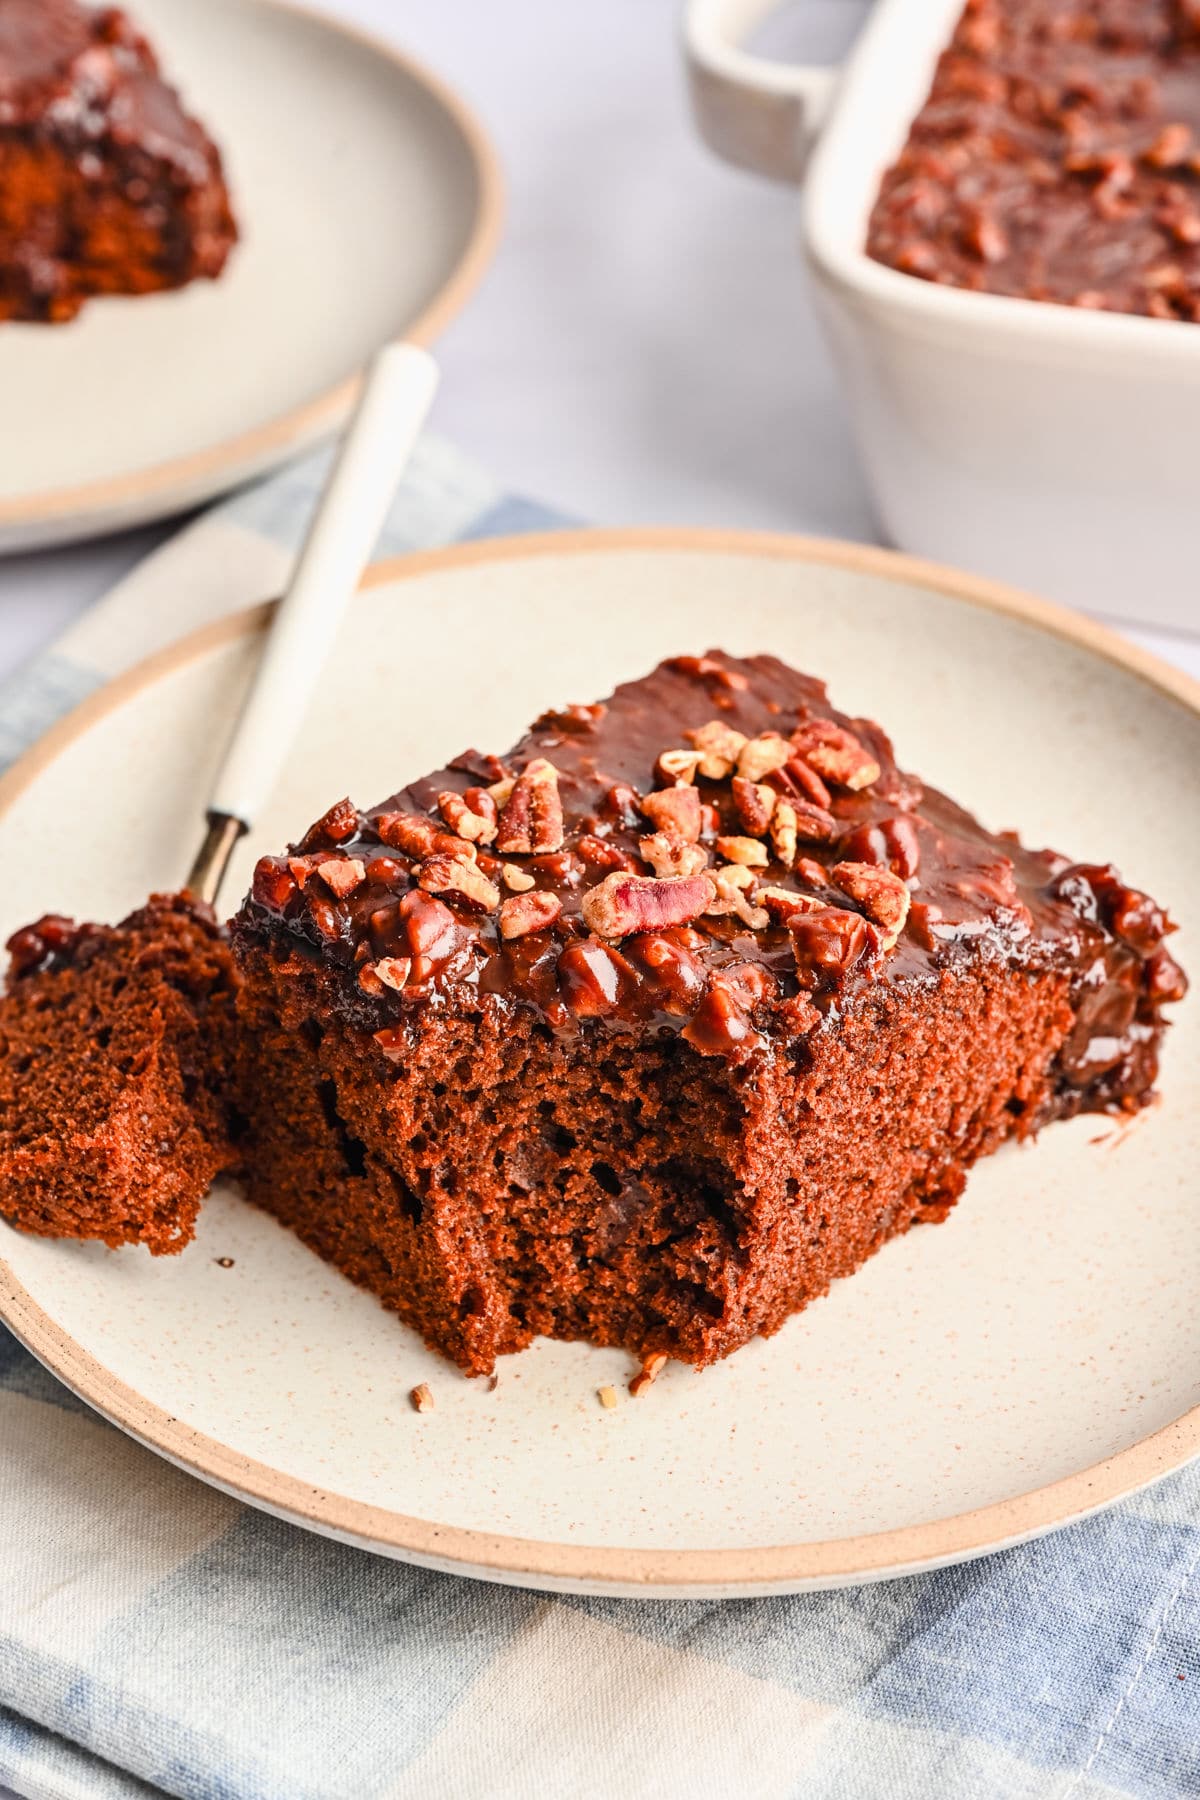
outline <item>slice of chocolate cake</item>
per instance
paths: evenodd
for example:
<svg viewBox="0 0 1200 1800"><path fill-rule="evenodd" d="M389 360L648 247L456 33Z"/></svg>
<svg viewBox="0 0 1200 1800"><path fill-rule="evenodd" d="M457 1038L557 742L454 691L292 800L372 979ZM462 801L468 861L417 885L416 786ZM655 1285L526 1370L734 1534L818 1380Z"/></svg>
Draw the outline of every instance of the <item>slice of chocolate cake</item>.
<svg viewBox="0 0 1200 1800"><path fill-rule="evenodd" d="M210 910L173 895L156 897L115 928L48 916L11 938L8 987L0 1005L0 1214L27 1231L51 1237L99 1238L111 1246L140 1241L155 1252L178 1251L190 1239L201 1200L215 1175L238 1160L231 1133L238 1123L230 1102L236 1040L236 975L227 941Z"/></svg>
<svg viewBox="0 0 1200 1800"><path fill-rule="evenodd" d="M947 1215L975 1158L1079 1109L1137 1109L1153 1090L1166 1003L1185 992L1161 908L1114 873L990 834L958 806L899 769L880 727L833 712L821 684L766 656L741 661L716 653L670 661L600 704L546 714L506 758L472 752L364 815L347 801L333 807L290 854L263 858L235 925L256 1137L248 1194L472 1373L543 1333L707 1363L784 1321L899 1231Z"/></svg>
<svg viewBox="0 0 1200 1800"><path fill-rule="evenodd" d="M237 235L217 149L160 74L153 50L121 10L83 7L74 0L0 0L0 318L56 322L72 318L91 295L148 293L220 274Z"/></svg>

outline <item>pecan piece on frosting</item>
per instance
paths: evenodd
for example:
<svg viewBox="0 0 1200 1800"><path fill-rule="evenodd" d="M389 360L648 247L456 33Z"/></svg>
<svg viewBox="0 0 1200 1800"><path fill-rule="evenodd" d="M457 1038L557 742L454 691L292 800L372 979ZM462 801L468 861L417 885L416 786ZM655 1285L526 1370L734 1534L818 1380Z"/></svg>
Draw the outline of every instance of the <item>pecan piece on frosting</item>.
<svg viewBox="0 0 1200 1800"><path fill-rule="evenodd" d="M340 844L352 836L358 828L359 818L357 810L347 796L335 803L309 828L299 846L300 852L307 852L333 844Z"/></svg>
<svg viewBox="0 0 1200 1800"><path fill-rule="evenodd" d="M694 678L712 681L716 686L735 691L742 691L748 688L748 679L739 672L729 669L716 658L710 655L699 656L679 655L668 660L666 666Z"/></svg>
<svg viewBox="0 0 1200 1800"><path fill-rule="evenodd" d="M731 784L734 805L740 821L748 834L757 837L764 836L770 825L778 797L776 791L767 784L753 782L743 776L734 775Z"/></svg>
<svg viewBox="0 0 1200 1800"><path fill-rule="evenodd" d="M638 974L625 957L610 945L592 938L568 945L559 956L556 966L556 976L559 990L569 1010L577 1017L599 1017L615 1011L638 987Z"/></svg>
<svg viewBox="0 0 1200 1800"><path fill-rule="evenodd" d="M466 840L438 829L432 821L421 815L397 812L380 814L373 822L382 842L417 859L437 853L455 854L475 858L475 846Z"/></svg>
<svg viewBox="0 0 1200 1800"><path fill-rule="evenodd" d="M819 906L814 909L794 913L788 922L797 974L802 986L812 987L820 980L840 982L865 955L873 955L880 947L880 935L877 928L857 913L836 907Z"/></svg>
<svg viewBox="0 0 1200 1800"><path fill-rule="evenodd" d="M500 892L472 860L456 855L438 853L426 859L418 869L418 886L427 893L454 893L482 911L493 911L500 903Z"/></svg>
<svg viewBox="0 0 1200 1800"><path fill-rule="evenodd" d="M795 806L787 799L779 797L770 826L770 839L777 859L790 869L795 860L798 844L798 815Z"/></svg>
<svg viewBox="0 0 1200 1800"><path fill-rule="evenodd" d="M412 959L408 957L388 957L367 963L359 970L358 979L360 989L374 997L379 997L386 988L401 992L408 981L412 966Z"/></svg>
<svg viewBox="0 0 1200 1800"><path fill-rule="evenodd" d="M770 922L770 915L760 906L754 905L748 890L752 888L755 878L752 870L744 864L728 863L707 872L712 888L712 896L704 911L710 916L723 916L735 913L751 930L764 930Z"/></svg>
<svg viewBox="0 0 1200 1800"><path fill-rule="evenodd" d="M524 893L535 887L535 878L525 870L518 865L505 862L502 866L502 878L506 886L515 893Z"/></svg>
<svg viewBox="0 0 1200 1800"><path fill-rule="evenodd" d="M562 910L561 899L555 894L544 891L532 891L506 898L500 905L499 926L501 936L506 939L513 939L546 929L558 918Z"/></svg>
<svg viewBox="0 0 1200 1800"><path fill-rule="evenodd" d="M564 836L563 810L558 788L558 770L544 758L534 758L517 777L500 814L495 842L496 849L501 855L520 854L539 854L556 851L562 847Z"/></svg>
<svg viewBox="0 0 1200 1800"><path fill-rule="evenodd" d="M745 735L716 719L698 728L686 730L682 735L701 753L697 772L706 779L722 780L731 774L746 742Z"/></svg>
<svg viewBox="0 0 1200 1800"><path fill-rule="evenodd" d="M906 883L889 869L877 865L853 862L840 862L831 869L831 878L839 888L861 904L868 917L882 929L882 947L888 951L895 946L907 920L911 903L911 895Z"/></svg>
<svg viewBox="0 0 1200 1800"><path fill-rule="evenodd" d="M452 790L440 792L437 797L438 808L444 821L452 832L465 840L479 844L489 844L495 840L497 833L497 811L495 802L486 789L477 788L470 791L471 799Z"/></svg>
<svg viewBox="0 0 1200 1800"><path fill-rule="evenodd" d="M770 859L766 846L757 838L742 836L718 836L716 843L717 853L727 862L742 865L749 868L766 867Z"/></svg>
<svg viewBox="0 0 1200 1800"><path fill-rule="evenodd" d="M329 889L339 898L344 898L361 885L365 878L365 866L361 860L354 858L331 858L317 864L316 872Z"/></svg>
<svg viewBox="0 0 1200 1800"><path fill-rule="evenodd" d="M757 887L755 897L771 918L787 925L793 917L801 913L824 910L825 904L817 896L775 886Z"/></svg>
<svg viewBox="0 0 1200 1800"><path fill-rule="evenodd" d="M832 797L829 789L816 770L794 752L782 767L769 772L766 778L767 784L796 804L800 801L810 805L827 814L832 804Z"/></svg>
<svg viewBox="0 0 1200 1800"><path fill-rule="evenodd" d="M788 741L776 732L764 732L746 742L738 757L737 773L744 779L757 783L765 776L783 767L792 755L792 748Z"/></svg>
<svg viewBox="0 0 1200 1800"><path fill-rule="evenodd" d="M854 791L863 789L878 779L881 772L879 763L852 732L831 720L811 719L800 724L792 735L792 745L803 761L827 780Z"/></svg>
<svg viewBox="0 0 1200 1800"><path fill-rule="evenodd" d="M669 788L649 793L639 800L640 809L660 832L670 831L684 841L694 843L700 839L702 824L702 809L699 791L694 785L677 785Z"/></svg>
<svg viewBox="0 0 1200 1800"><path fill-rule="evenodd" d="M708 865L708 853L700 844L686 842L671 832L661 832L644 836L639 841L639 853L658 877L681 876L693 876Z"/></svg>
<svg viewBox="0 0 1200 1800"><path fill-rule="evenodd" d="M614 940L645 931L656 931L668 926L685 923L703 913L712 895L712 885L707 875L668 877L642 877L617 871L583 894L581 909L585 923L597 936Z"/></svg>
<svg viewBox="0 0 1200 1800"><path fill-rule="evenodd" d="M701 750L676 748L663 751L655 762L655 777L663 787L678 784L693 784L701 758Z"/></svg>

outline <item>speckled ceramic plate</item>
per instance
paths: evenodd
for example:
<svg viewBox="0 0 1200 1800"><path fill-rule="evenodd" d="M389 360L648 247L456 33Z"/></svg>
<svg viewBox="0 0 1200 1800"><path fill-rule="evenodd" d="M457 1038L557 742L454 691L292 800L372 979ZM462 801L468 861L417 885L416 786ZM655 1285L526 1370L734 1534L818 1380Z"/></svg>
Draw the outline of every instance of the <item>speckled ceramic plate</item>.
<svg viewBox="0 0 1200 1800"><path fill-rule="evenodd" d="M99 534L177 512L263 472L337 428L350 410L357 372L375 349L396 336L429 342L462 304L489 260L499 231L500 181L494 155L473 115L440 82L390 48L317 13L276 0L131 0L129 10L153 42L165 71L220 145L242 237L219 281L199 281L176 293L96 301L65 326L0 323L0 552Z"/></svg>
<svg viewBox="0 0 1200 1800"><path fill-rule="evenodd" d="M354 1542L429 1565L534 1585L625 1593L748 1594L858 1581L973 1555L1062 1523L1152 1480L1200 1450L1200 1005L1182 1005L1167 1048L1161 1103L1128 1128L1083 1117L979 1165L948 1224L913 1231L785 1328L703 1374L672 1365L645 1397L603 1410L596 1389L632 1373L622 1354L544 1342L504 1364L494 1392L431 1357L413 1335L229 1190L209 1198L197 1242L176 1258L33 1240L0 1226L0 1314L85 1399L155 1450L252 1503ZM1195 963L1200 907L1200 720L1196 689L1083 621L981 583L881 553L791 540L694 533L595 533L467 547L376 569L352 613L277 800L234 870L231 896L261 849L278 846L345 790L368 803L471 742L503 748L546 703L590 698L681 649L771 650L827 677L841 706L881 717L906 761L1001 825L1093 860L1111 857L1181 919L1180 958ZM257 616L213 626L117 683L66 722L0 788L1 925L6 930L47 907L112 918L187 868L210 775L256 649ZM423 1380L437 1408L419 1417L406 1397Z"/></svg>

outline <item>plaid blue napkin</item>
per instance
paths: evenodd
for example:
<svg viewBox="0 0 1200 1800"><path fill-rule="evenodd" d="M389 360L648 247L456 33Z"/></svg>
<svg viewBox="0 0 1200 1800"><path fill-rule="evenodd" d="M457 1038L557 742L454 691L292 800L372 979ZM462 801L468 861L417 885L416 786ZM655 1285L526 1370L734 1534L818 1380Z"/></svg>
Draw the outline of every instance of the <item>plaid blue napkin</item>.
<svg viewBox="0 0 1200 1800"><path fill-rule="evenodd" d="M802 1796L806 1800L1026 1797L1049 1800L1200 1794L1200 1463L1107 1513L1029 1545L957 1569L824 1595L718 1603L557 1599L426 1572L343 1547L257 1513L185 1476L103 1423L0 1330L0 1784L34 1800L130 1800L159 1791L200 1800L539 1800ZM168 543L0 696L0 756L12 756L94 687L164 641L280 585L325 467L316 456L217 508ZM396 501L379 553L561 523L538 506L507 496L456 451L427 439Z"/></svg>

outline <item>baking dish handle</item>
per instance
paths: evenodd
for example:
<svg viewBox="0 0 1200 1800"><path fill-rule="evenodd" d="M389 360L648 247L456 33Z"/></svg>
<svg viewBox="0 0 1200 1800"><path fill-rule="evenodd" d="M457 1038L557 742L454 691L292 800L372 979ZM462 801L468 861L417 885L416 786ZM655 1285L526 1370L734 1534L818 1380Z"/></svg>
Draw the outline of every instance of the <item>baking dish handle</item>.
<svg viewBox="0 0 1200 1800"><path fill-rule="evenodd" d="M693 112L701 135L710 148L729 163L790 184L802 180L810 151L824 119L838 74L833 68L775 62L749 53L740 47L752 31L780 5L780 0L687 0L682 28Z"/></svg>

